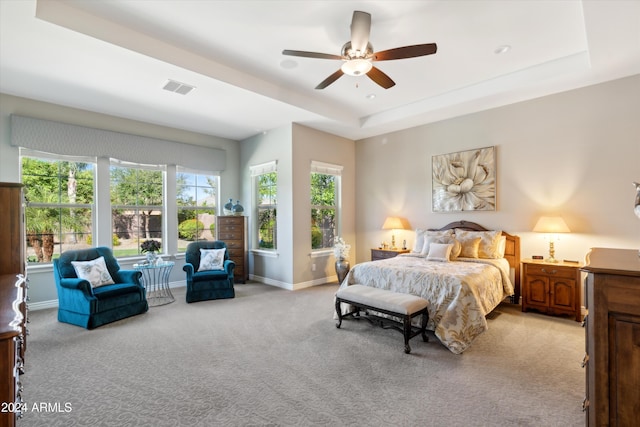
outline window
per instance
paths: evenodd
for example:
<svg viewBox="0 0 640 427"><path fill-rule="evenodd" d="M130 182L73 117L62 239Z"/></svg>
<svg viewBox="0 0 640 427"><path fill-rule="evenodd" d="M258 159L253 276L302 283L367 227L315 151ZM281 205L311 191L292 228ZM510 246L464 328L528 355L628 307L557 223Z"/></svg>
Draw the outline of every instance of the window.
<svg viewBox="0 0 640 427"><path fill-rule="evenodd" d="M334 237L338 235L339 203L339 198L341 166L331 165L318 162L312 162L311 169L311 234L312 250L325 249L332 248Z"/></svg>
<svg viewBox="0 0 640 427"><path fill-rule="evenodd" d="M211 241L215 239L215 233L219 176L193 173L179 167L176 177L178 239L178 252L185 252L188 244L193 241L207 240Z"/></svg>
<svg viewBox="0 0 640 427"><path fill-rule="evenodd" d="M137 255L141 253L140 245L143 241L152 239L160 242L163 253L165 250L162 233L164 208L163 203L163 186L164 172L160 166L133 165L112 160L110 170L110 186L113 238L113 252L116 257Z"/></svg>
<svg viewBox="0 0 640 427"><path fill-rule="evenodd" d="M254 180L254 191L257 209L257 248L265 250L275 250L277 247L277 164L275 161L251 167L251 175Z"/></svg>
<svg viewBox="0 0 640 427"><path fill-rule="evenodd" d="M81 159L59 156L49 156L42 153L30 153L26 150L21 150L21 172L26 204L25 213L27 259L28 264L48 263L59 256L64 250L88 247L92 246L95 166L93 159Z"/></svg>

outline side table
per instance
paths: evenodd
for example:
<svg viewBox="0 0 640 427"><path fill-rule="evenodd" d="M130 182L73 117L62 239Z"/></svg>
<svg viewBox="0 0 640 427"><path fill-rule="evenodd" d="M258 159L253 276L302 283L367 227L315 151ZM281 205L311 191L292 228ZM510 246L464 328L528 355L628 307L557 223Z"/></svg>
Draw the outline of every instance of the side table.
<svg viewBox="0 0 640 427"><path fill-rule="evenodd" d="M170 290L169 285L169 279L170 273L175 263L168 261L152 264L133 264L134 269L142 272L142 281L146 291L147 299L149 306L157 306L172 303L175 299Z"/></svg>
<svg viewBox="0 0 640 427"><path fill-rule="evenodd" d="M411 252L409 249L379 249L371 248L371 261L386 259L395 257L400 254Z"/></svg>

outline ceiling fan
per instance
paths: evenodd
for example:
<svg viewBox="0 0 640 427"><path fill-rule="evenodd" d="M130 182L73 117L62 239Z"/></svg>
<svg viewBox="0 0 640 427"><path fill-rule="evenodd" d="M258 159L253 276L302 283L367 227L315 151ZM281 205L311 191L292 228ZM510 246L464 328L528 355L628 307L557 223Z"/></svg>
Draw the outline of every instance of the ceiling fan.
<svg viewBox="0 0 640 427"><path fill-rule="evenodd" d="M376 83L387 90L396 84L389 76L373 65L371 61L381 61L410 58L428 55L436 53L438 46L434 43L413 45L395 48L378 52L374 52L369 39L371 24L371 16L368 12L354 11L351 24L351 40L343 45L340 55L293 50L283 50L283 55L323 59L331 59L344 61L341 68L321 82L315 89L324 89L343 75L359 76L365 74Z"/></svg>

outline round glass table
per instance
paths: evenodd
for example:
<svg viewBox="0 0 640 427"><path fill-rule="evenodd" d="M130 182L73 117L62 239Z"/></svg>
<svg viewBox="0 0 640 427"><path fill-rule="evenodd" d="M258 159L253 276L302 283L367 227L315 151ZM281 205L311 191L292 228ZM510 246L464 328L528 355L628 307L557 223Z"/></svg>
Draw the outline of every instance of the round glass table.
<svg viewBox="0 0 640 427"><path fill-rule="evenodd" d="M175 263L170 261L164 261L152 264L133 264L134 269L142 272L142 283L146 290L147 299L149 306L157 306L172 303L175 299L171 292L169 285L169 277L172 269Z"/></svg>

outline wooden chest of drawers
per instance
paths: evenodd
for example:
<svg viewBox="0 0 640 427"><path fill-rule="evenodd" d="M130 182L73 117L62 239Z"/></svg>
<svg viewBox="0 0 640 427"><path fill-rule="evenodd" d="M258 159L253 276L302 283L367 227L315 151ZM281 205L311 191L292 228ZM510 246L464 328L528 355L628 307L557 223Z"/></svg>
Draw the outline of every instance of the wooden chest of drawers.
<svg viewBox="0 0 640 427"><path fill-rule="evenodd" d="M588 273L585 285L586 289L586 305L588 312L586 322L586 353L582 364L586 369L586 395L583 407L587 415L586 426L636 426L640 417L640 257L637 249L623 249L593 248L587 257L588 264L582 269Z"/></svg>
<svg viewBox="0 0 640 427"><path fill-rule="evenodd" d="M234 261L236 265L234 271L234 281L237 283L245 283L248 278L248 242L247 229L248 217L244 216L218 216L216 220L216 231L217 239L226 243L230 259Z"/></svg>

